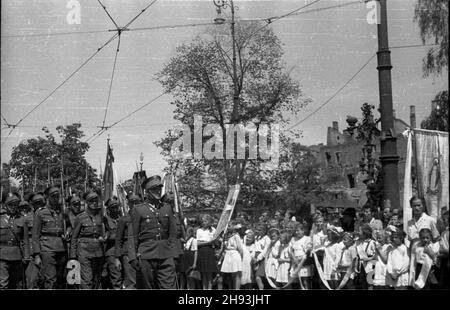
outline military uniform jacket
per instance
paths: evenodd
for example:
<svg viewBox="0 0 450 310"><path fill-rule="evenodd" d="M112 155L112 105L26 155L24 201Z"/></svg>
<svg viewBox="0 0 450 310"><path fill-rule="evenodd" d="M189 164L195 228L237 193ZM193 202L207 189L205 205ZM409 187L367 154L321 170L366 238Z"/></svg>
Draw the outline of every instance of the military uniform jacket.
<svg viewBox="0 0 450 310"><path fill-rule="evenodd" d="M13 218L3 213L0 217L0 260L13 261L19 261L23 259L29 260L30 254L30 250L28 227L24 222L23 217L19 218ZM21 240L23 240L24 245L23 250L21 247Z"/></svg>
<svg viewBox="0 0 450 310"><path fill-rule="evenodd" d="M65 218L63 212L57 212L47 205L45 207L38 209L35 213L32 237L33 256L39 254L42 252L66 252L66 247L64 237L64 224Z"/></svg>
<svg viewBox="0 0 450 310"><path fill-rule="evenodd" d="M89 214L87 211L85 211L76 216L74 226L72 233L70 251L70 258L73 259L80 257L92 258L104 256L104 244L100 237L103 238L104 232L103 218L101 213L94 215Z"/></svg>
<svg viewBox="0 0 450 310"><path fill-rule="evenodd" d="M171 206L166 203L161 204L159 209L147 202L145 202L135 206L131 216L131 220L133 233L133 240L134 246L130 247L131 253L129 255L131 259L139 256L143 259L164 259L177 256L177 251L175 246L177 231L175 220Z"/></svg>
<svg viewBox="0 0 450 310"><path fill-rule="evenodd" d="M131 217L129 214L122 217L118 220L116 235L115 242L115 256L118 258L128 254L128 248L130 244L128 236L129 236L129 231L131 223Z"/></svg>
<svg viewBox="0 0 450 310"><path fill-rule="evenodd" d="M29 240L31 241L32 239L32 233L34 222L34 212L32 211L30 211L23 216L24 223L27 225L28 231ZM29 248L30 253L33 253L32 246L32 242L29 242L29 244L30 250ZM23 241L22 243L23 249L25 249L25 245Z"/></svg>
<svg viewBox="0 0 450 310"><path fill-rule="evenodd" d="M105 215L104 218L104 222L106 233L105 255L108 256L115 256L115 245L117 236L116 231L117 233L118 223L119 219L114 219L109 216L110 215Z"/></svg>

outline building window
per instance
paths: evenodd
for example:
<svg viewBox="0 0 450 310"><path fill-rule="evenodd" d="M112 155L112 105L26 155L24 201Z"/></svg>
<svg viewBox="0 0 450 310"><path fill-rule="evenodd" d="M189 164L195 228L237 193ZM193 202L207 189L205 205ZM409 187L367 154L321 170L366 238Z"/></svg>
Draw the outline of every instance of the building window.
<svg viewBox="0 0 450 310"><path fill-rule="evenodd" d="M350 188L354 188L355 186L355 179L353 175L352 174L348 174L347 177L348 177L349 185Z"/></svg>
<svg viewBox="0 0 450 310"><path fill-rule="evenodd" d="M335 153L336 157L336 161L339 166L341 163L340 152L337 152Z"/></svg>
<svg viewBox="0 0 450 310"><path fill-rule="evenodd" d="M325 153L326 157L327 165L330 165L331 161L331 157L330 153L326 152Z"/></svg>

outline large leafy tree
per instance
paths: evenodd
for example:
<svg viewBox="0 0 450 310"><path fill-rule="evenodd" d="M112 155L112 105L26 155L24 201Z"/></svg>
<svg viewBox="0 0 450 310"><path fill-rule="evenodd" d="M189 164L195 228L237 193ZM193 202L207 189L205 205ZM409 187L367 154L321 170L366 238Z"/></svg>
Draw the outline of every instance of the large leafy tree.
<svg viewBox="0 0 450 310"><path fill-rule="evenodd" d="M44 137L40 136L23 141L13 148L10 161L8 167L10 170L10 176L18 180L25 191L38 190L42 190L50 184L61 185L61 177L64 181L64 186L67 191L69 188L73 191L84 191L85 187L91 188L98 186L99 182L95 174L96 170L92 168L85 158L85 154L89 148L89 144L80 140L84 135L80 129L82 124L74 123L75 124L64 126L59 126L56 128L58 139L52 134L48 128L43 127Z"/></svg>
<svg viewBox="0 0 450 310"><path fill-rule="evenodd" d="M417 0L415 11L414 21L418 23L420 29L420 33L423 43L431 42L438 45L429 49L423 61L423 71L425 76L434 75L440 75L444 69L448 69L448 38L449 34L448 29L449 0Z"/></svg>
<svg viewBox="0 0 450 310"><path fill-rule="evenodd" d="M421 124L421 128L430 130L449 131L449 127L448 122L449 114L448 91L442 91L435 97L434 101L436 104L435 108L431 112L429 116L424 120L423 120Z"/></svg>
<svg viewBox="0 0 450 310"><path fill-rule="evenodd" d="M282 59L283 53L282 44L270 28L262 26L260 22L236 22L235 35L236 58L233 62L232 52L233 40L227 26L216 26L199 35L191 42L178 47L175 54L159 73L158 78L163 87L174 98L171 103L175 106L174 117L183 124L193 127L194 115L201 116L204 124L216 124L220 127L223 141L223 160L213 160L185 158L175 159L170 151L173 143L180 135L171 130L163 139L154 143L160 147L171 169L177 169L180 182L180 190L190 197L191 203L198 204L202 200L214 205L216 200L222 204L229 185L239 182L243 184L242 194L255 189L247 184L270 178L271 173L261 171L260 160L250 160L247 154L245 159L230 159L226 157L226 124L278 124L282 125L289 120L288 116L296 115L308 101L304 98L298 82L292 78ZM257 187L261 190L267 189L267 182L261 182L265 186Z"/></svg>

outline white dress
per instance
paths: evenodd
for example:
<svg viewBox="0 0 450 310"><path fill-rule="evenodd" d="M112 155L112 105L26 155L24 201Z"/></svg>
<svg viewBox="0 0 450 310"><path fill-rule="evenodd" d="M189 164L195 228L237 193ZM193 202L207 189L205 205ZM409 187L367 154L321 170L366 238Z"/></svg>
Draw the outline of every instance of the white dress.
<svg viewBox="0 0 450 310"><path fill-rule="evenodd" d="M279 265L278 261L279 253L279 249L281 245L280 241L277 241L273 246L272 248L269 248L267 255L265 267L266 277L269 277L273 279L276 279L277 275L278 265Z"/></svg>
<svg viewBox="0 0 450 310"><path fill-rule="evenodd" d="M279 263L277 271L276 282L283 283L288 283L289 279L289 270L291 265L290 260L290 249L289 245L285 245L282 249L279 256L280 259L289 259L289 261L285 262Z"/></svg>
<svg viewBox="0 0 450 310"><path fill-rule="evenodd" d="M255 255L255 251L256 247L254 243L250 245L244 245L243 250L242 267L241 284L243 285L251 283L254 283L253 276L253 272L251 263L252 257L253 259Z"/></svg>
<svg viewBox="0 0 450 310"><path fill-rule="evenodd" d="M387 268L387 274L391 276L386 276L386 284L392 287L400 287L409 285L409 260L408 251L405 245L403 244L393 249L388 253ZM395 279L391 277L394 275Z"/></svg>
<svg viewBox="0 0 450 310"><path fill-rule="evenodd" d="M221 272L226 273L233 273L242 271L242 257L241 253L243 253L243 248L242 241L238 234L234 234L233 236L229 238L226 242L225 249L225 254L223 262L221 268Z"/></svg>
<svg viewBox="0 0 450 310"><path fill-rule="evenodd" d="M376 259L377 261L375 265L374 274L374 278L373 285L378 286L385 286L386 284L386 279L387 267L385 263L382 260L379 254L376 254ZM385 257L391 245L390 244L385 244L381 247L381 251Z"/></svg>
<svg viewBox="0 0 450 310"><path fill-rule="evenodd" d="M339 276L337 270L338 265L342 251L343 244L341 243L335 243L331 245L327 245L325 248L325 252L323 262L323 269L324 279L327 280L338 280Z"/></svg>
<svg viewBox="0 0 450 310"><path fill-rule="evenodd" d="M291 248L294 258L300 261L304 257L306 256L313 246L311 237L307 236L304 236L298 240L291 240ZM291 274L292 277L311 277L313 272L312 265L305 265L299 270L298 274L295 275L292 273ZM292 264L291 273L297 269L297 264Z"/></svg>

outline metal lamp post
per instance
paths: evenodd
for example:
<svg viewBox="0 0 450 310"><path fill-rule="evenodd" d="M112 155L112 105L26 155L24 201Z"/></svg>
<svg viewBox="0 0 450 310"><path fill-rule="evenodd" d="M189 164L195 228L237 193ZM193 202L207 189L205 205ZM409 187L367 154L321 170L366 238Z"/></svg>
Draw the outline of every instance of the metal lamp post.
<svg viewBox="0 0 450 310"><path fill-rule="evenodd" d="M239 113L238 112L238 108L239 96L237 84L237 70L236 57L235 22L235 8L233 0L213 0L213 2L216 7L217 12L217 16L214 20L215 23L220 25L225 23L225 18L222 17L221 13L224 8L230 7L231 13L231 25L232 47L232 56L233 78L233 111L231 123L235 123L237 121Z"/></svg>

